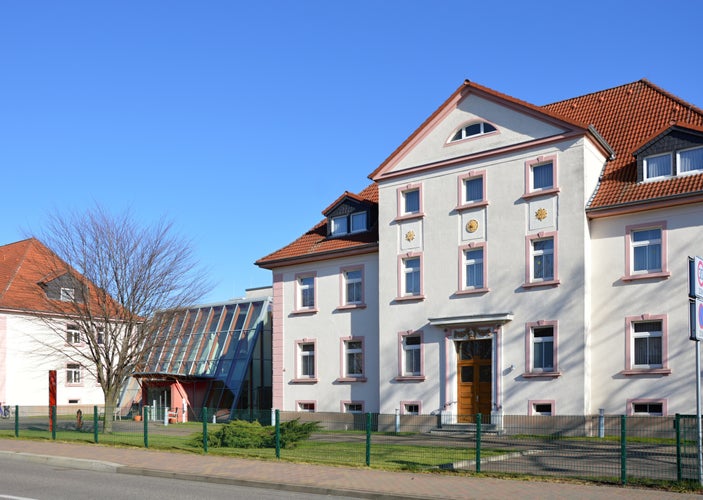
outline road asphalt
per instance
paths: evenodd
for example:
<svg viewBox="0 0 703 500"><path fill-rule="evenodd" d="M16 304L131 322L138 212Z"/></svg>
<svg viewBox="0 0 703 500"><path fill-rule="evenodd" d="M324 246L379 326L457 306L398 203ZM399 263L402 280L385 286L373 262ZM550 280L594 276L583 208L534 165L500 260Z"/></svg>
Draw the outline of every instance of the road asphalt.
<svg viewBox="0 0 703 500"><path fill-rule="evenodd" d="M394 472L363 468L340 467L276 461L265 461L134 448L113 447L104 445L11 439L0 439L0 459L22 460L31 463L44 463L59 467L74 468L222 483L316 494L385 499L505 499L509 498L572 499L670 499L703 498L702 495L677 493L648 489L562 482L555 479L530 481L422 472Z"/></svg>

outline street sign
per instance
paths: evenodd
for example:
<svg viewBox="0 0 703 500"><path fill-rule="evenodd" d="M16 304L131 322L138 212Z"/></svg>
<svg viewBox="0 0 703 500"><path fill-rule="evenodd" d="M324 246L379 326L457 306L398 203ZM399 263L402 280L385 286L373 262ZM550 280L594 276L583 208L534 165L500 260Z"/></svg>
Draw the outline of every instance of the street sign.
<svg viewBox="0 0 703 500"><path fill-rule="evenodd" d="M703 299L703 258L696 256L694 260L694 272L695 276L694 280L695 290L695 296L700 299Z"/></svg>
<svg viewBox="0 0 703 500"><path fill-rule="evenodd" d="M697 340L703 340L703 300L697 298L695 302L696 314L696 334Z"/></svg>

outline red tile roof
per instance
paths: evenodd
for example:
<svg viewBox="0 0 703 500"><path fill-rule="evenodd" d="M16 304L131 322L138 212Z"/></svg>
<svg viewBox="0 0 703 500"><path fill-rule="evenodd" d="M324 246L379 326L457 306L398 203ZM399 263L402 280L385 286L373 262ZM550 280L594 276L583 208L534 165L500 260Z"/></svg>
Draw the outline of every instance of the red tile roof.
<svg viewBox="0 0 703 500"><path fill-rule="evenodd" d="M45 291L41 284L46 283L68 272L70 268L55 253L34 237L17 242L0 246L0 310L23 311L23 312L64 313L69 314L75 311L71 303L47 299ZM83 279L79 273L70 271L79 280ZM95 294L95 288L91 286L91 292ZM116 310L120 307L113 303Z"/></svg>
<svg viewBox="0 0 703 500"><path fill-rule="evenodd" d="M643 204L666 198L701 194L703 190L703 174L674 177L666 180L641 183L637 183L637 164L633 153L643 145L672 125L697 129L703 126L703 111L643 79L632 83L547 105L543 109L583 123L592 124L616 153L616 158L605 165L597 191L589 205L589 212L627 205Z"/></svg>
<svg viewBox="0 0 703 500"><path fill-rule="evenodd" d="M525 112L541 115L545 119L562 123L592 136L598 141L600 135L615 154L615 159L606 163L601 175L599 184L587 210L593 217L596 212L628 205L641 205L669 198L693 197L703 195L703 173L644 183L637 183L637 164L633 152L673 125L699 131L703 128L703 111L643 79L632 83L539 107L474 83L467 80L409 137L379 166L368 176L374 180L394 158L412 145L430 125L469 91L504 102ZM327 238L326 221L322 221L294 242L258 260L256 264L262 267L271 268L307 259L312 260L326 257L331 253L367 249L371 243L377 248L377 226L372 232L341 238ZM376 184L372 184L359 194L361 198L378 203L378 192ZM333 207L342 199L343 195L327 208ZM591 133L590 126L595 129L596 134Z"/></svg>
<svg viewBox="0 0 703 500"><path fill-rule="evenodd" d="M290 244L256 261L256 265L269 269L283 265L310 260L316 260L329 257L330 255L347 254L353 252L375 252L378 245L378 228L377 221L371 221L373 225L369 231L351 234L341 237L327 238L327 220L325 219ZM378 185L374 183L367 187L358 194L358 199L378 205Z"/></svg>
<svg viewBox="0 0 703 500"><path fill-rule="evenodd" d="M0 308L31 311L46 311L46 296L43 289L38 285L39 282L48 281L48 266L42 266L41 263L57 257L49 249L34 238L31 238L0 247Z"/></svg>

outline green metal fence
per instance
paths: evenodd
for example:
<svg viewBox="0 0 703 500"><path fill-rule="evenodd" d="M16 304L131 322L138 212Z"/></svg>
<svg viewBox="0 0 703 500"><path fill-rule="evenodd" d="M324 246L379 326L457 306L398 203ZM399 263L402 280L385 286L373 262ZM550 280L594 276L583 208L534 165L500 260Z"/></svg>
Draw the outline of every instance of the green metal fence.
<svg viewBox="0 0 703 500"><path fill-rule="evenodd" d="M73 407L13 407L9 417L0 419L0 436L31 437L153 447L178 448L198 452L355 466L367 466L401 470L446 470L569 477L624 484L633 481L698 482L698 467L696 416L680 415L662 417L610 415L578 416L529 416L507 415L490 420L480 415L472 415L450 421L439 415L421 415L247 411L237 414L238 419L269 425L276 438L276 446L269 449L214 449L207 438L227 424L211 418L218 413L203 407L198 412L199 421L186 423L152 418L150 408L142 409L141 420L118 418L112 421L112 433L103 432L105 416L98 407L77 409ZM293 420L318 423L318 428L309 439L290 447L281 446L280 429Z"/></svg>

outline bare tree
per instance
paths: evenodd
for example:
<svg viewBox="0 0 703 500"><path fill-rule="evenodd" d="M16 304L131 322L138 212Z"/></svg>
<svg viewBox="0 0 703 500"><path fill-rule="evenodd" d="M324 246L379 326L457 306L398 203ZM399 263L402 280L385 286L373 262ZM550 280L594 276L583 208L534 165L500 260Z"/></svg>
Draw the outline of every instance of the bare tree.
<svg viewBox="0 0 703 500"><path fill-rule="evenodd" d="M65 323L70 322L80 333L83 345L79 346L64 341L51 344L54 350L80 364L95 377L103 392L105 403L104 432L112 432L112 416L123 386L134 372L143 366L151 350L157 347L159 326L169 319L163 312L195 304L210 288L204 272L196 263L190 242L174 234L172 223L164 220L145 226L140 225L129 211L115 216L99 206L81 213L51 215L41 239L53 252L40 264L45 268L46 310L43 320L56 335L66 339Z"/></svg>

